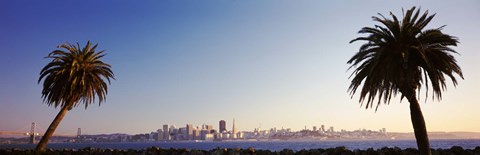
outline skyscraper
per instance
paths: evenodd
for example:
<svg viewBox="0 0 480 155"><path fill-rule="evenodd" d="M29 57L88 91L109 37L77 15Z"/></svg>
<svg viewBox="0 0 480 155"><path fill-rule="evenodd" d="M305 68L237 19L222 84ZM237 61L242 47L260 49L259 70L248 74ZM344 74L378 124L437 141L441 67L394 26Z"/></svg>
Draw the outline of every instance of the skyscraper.
<svg viewBox="0 0 480 155"><path fill-rule="evenodd" d="M213 128L213 127L214 126L210 125L203 124L202 126L202 130L204 130L208 131L208 133L212 132Z"/></svg>
<svg viewBox="0 0 480 155"><path fill-rule="evenodd" d="M164 140L164 136L163 138L164 134L164 131L162 129L158 129L156 135L157 136L153 136L157 138L153 138L158 141L163 140ZM151 133L154 134L156 133Z"/></svg>
<svg viewBox="0 0 480 155"><path fill-rule="evenodd" d="M235 134L237 133L237 130L235 126L235 119L233 119L232 129L232 133Z"/></svg>
<svg viewBox="0 0 480 155"><path fill-rule="evenodd" d="M77 133L77 138L81 138L81 128L78 128Z"/></svg>
<svg viewBox="0 0 480 155"><path fill-rule="evenodd" d="M200 130L194 130L192 131L193 135L192 133L192 138L189 140L199 140L200 138L199 139L200 135Z"/></svg>
<svg viewBox="0 0 480 155"><path fill-rule="evenodd" d="M164 126L163 124L163 140L170 140L170 136L169 127L166 123Z"/></svg>
<svg viewBox="0 0 480 155"><path fill-rule="evenodd" d="M221 133L226 132L226 122L224 120L220 120L219 123L219 132Z"/></svg>
<svg viewBox="0 0 480 155"><path fill-rule="evenodd" d="M193 129L194 131L193 126L192 124L187 124L186 127L186 131L184 135L185 140L193 140Z"/></svg>
<svg viewBox="0 0 480 155"><path fill-rule="evenodd" d="M235 124L235 119L233 119L232 128L231 134L230 137L232 139L237 139L238 138L237 134L237 130Z"/></svg>

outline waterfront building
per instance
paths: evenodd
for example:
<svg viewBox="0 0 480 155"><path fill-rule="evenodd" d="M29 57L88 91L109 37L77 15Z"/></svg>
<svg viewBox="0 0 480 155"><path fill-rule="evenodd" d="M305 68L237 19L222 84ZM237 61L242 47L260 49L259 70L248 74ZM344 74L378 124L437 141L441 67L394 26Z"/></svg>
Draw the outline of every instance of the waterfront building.
<svg viewBox="0 0 480 155"><path fill-rule="evenodd" d="M229 136L230 139L237 139L238 135L237 137L237 129L235 125L235 119L233 119L232 128L232 129Z"/></svg>
<svg viewBox="0 0 480 155"><path fill-rule="evenodd" d="M214 134L209 133L205 135L205 139L202 140L214 140Z"/></svg>
<svg viewBox="0 0 480 155"><path fill-rule="evenodd" d="M169 136L169 140L179 140L178 137L179 129L178 129L173 125L171 125L169 129L170 134Z"/></svg>
<svg viewBox="0 0 480 155"><path fill-rule="evenodd" d="M387 128L383 128L379 131L383 134L387 134L386 129Z"/></svg>
<svg viewBox="0 0 480 155"><path fill-rule="evenodd" d="M329 129L329 132L333 133L334 131L334 127L332 125Z"/></svg>
<svg viewBox="0 0 480 155"><path fill-rule="evenodd" d="M237 133L237 129L235 125L235 119L233 119L232 129L232 133L235 134Z"/></svg>
<svg viewBox="0 0 480 155"><path fill-rule="evenodd" d="M270 133L269 130L259 130L258 133L257 137L260 139L265 139L270 137Z"/></svg>
<svg viewBox="0 0 480 155"><path fill-rule="evenodd" d="M167 124L166 124L164 125L163 126L163 135L162 139L165 140L170 140L170 132L169 128Z"/></svg>
<svg viewBox="0 0 480 155"><path fill-rule="evenodd" d="M255 139L258 137L256 136L258 132L252 131L245 131L247 132L243 132L243 138L248 139Z"/></svg>
<svg viewBox="0 0 480 155"><path fill-rule="evenodd" d="M275 128L271 128L270 131L270 133L274 134L278 132L277 131L276 126Z"/></svg>
<svg viewBox="0 0 480 155"><path fill-rule="evenodd" d="M191 124L186 124L186 131L184 132L184 136L185 140L192 140L194 139L193 134L194 128L193 130L193 125Z"/></svg>
<svg viewBox="0 0 480 155"><path fill-rule="evenodd" d="M189 140L200 140L200 130L195 129L191 132L193 132L192 135L191 139Z"/></svg>
<svg viewBox="0 0 480 155"><path fill-rule="evenodd" d="M77 133L77 138L81 138L81 128L78 128ZM33 141L35 141L34 139Z"/></svg>
<svg viewBox="0 0 480 155"><path fill-rule="evenodd" d="M209 134L209 131L205 129L201 129L203 130L200 130L200 140L206 140L207 134Z"/></svg>
<svg viewBox="0 0 480 155"><path fill-rule="evenodd" d="M229 139L230 137L230 133L226 132L222 132L224 133L219 133L219 138L222 139Z"/></svg>
<svg viewBox="0 0 480 155"><path fill-rule="evenodd" d="M215 139L219 139L218 140L222 139L222 133L215 133Z"/></svg>
<svg viewBox="0 0 480 155"><path fill-rule="evenodd" d="M150 132L152 133L148 134L148 138L147 141L155 141L158 137L158 132Z"/></svg>
<svg viewBox="0 0 480 155"><path fill-rule="evenodd" d="M221 133L226 132L226 122L224 120L220 120L219 123L219 132Z"/></svg>
<svg viewBox="0 0 480 155"><path fill-rule="evenodd" d="M188 135L187 128L185 127L180 128L178 129L177 138L176 140L188 140Z"/></svg>
<svg viewBox="0 0 480 155"><path fill-rule="evenodd" d="M210 132L208 133L215 134L217 133L217 130L213 129L208 131Z"/></svg>
<svg viewBox="0 0 480 155"><path fill-rule="evenodd" d="M206 128L205 129L210 132L212 129L213 131L213 125L206 125Z"/></svg>
<svg viewBox="0 0 480 155"><path fill-rule="evenodd" d="M164 133L162 129L158 129L157 132L157 137L156 135L155 140L160 141L160 140L164 140L164 136L163 138Z"/></svg>
<svg viewBox="0 0 480 155"><path fill-rule="evenodd" d="M243 139L244 137L244 133L242 132L237 132L236 137L238 139Z"/></svg>

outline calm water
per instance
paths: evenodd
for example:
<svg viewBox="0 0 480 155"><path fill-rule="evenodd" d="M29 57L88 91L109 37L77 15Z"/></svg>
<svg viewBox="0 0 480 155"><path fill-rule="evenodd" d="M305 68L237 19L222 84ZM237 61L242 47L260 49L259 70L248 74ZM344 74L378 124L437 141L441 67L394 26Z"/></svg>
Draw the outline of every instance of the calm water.
<svg viewBox="0 0 480 155"><path fill-rule="evenodd" d="M154 146L162 148L184 148L208 150L214 149L218 147L223 148L245 148L252 147L256 149L262 149L276 151L282 150L286 148L291 149L296 151L304 149L331 148L340 146L344 146L348 149L361 149L374 148L376 149L384 147L398 147L403 149L408 148L416 148L416 144L414 140L373 140L369 141L250 141L206 142L153 142L131 143L55 143L46 145L48 148L59 149L69 148L74 149L78 149L87 147L119 149L142 149ZM472 140L431 140L431 148L440 148L445 149L454 146L460 146L466 149L472 149L480 145L480 139L476 139ZM0 149L10 148L33 149L35 145L27 144L9 144L7 145L0 145Z"/></svg>

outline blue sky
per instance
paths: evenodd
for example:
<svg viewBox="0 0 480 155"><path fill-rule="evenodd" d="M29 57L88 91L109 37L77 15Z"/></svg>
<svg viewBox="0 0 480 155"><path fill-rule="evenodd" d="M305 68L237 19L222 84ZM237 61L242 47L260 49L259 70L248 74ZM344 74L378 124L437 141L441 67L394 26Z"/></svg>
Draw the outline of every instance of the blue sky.
<svg viewBox="0 0 480 155"><path fill-rule="evenodd" d="M252 130L256 127L267 129L273 127L299 129L306 127L325 125L348 130L364 128L377 130L384 127L391 131L412 132L407 102L400 103L398 98L393 100L390 105L381 105L376 113L374 109L364 110L358 103L358 95L351 99L347 92L350 72L346 61L358 50L360 43L348 44L351 39L360 36L357 32L360 28L376 24L370 18L378 13L388 15L390 10L401 17L401 11L416 5L437 15L427 28L434 28L445 25L444 32L459 38L460 44L455 48L461 55L456 56L465 76L456 89L450 85L441 102L429 100L421 105L430 131L480 131L480 114L476 111L480 106L476 97L480 85L478 43L480 20L480 1L420 1L387 2L383 1L249 1L229 0L193 1L86 1L0 1L0 51L2 56L0 63L0 131L10 131L27 130L31 122L36 122L42 133L59 110L41 103L41 85L37 84L40 69L50 61L43 58L58 45L67 42L84 44L89 40L99 44L99 48L108 51L104 61L111 64L117 80L110 85L106 103L86 109L80 107L69 112L57 130L58 133L74 134L80 126L83 133L140 133L153 131L165 124L174 124L180 126L190 123L196 125L211 124L218 129L218 120L225 119L229 127L233 117L239 130Z"/></svg>

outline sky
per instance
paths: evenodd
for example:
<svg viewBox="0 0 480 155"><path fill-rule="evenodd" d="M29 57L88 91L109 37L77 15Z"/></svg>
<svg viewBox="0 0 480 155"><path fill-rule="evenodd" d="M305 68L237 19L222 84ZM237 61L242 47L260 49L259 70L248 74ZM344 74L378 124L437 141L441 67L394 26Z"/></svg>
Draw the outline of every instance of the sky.
<svg viewBox="0 0 480 155"><path fill-rule="evenodd" d="M480 22L480 1L473 0L451 1L378 1L374 0L360 1L341 0L337 1L231 0L210 0L188 1L183 0L109 1L86 0L52 1L5 0L0 2L0 131L28 131L31 123L36 121L37 131L44 132L60 109L44 104L41 97L42 85L37 83L40 71L50 60L44 58L59 45L67 42L85 44L89 40L98 44L98 49L107 50L103 61L112 65L116 80L112 82L108 89L107 101L99 106L95 103L86 109L81 106L69 111L57 129L58 134L76 134L77 128L82 128L83 134L118 133L138 134L155 131L165 124L177 126L211 124L217 129L219 120L226 120L229 129L234 118L238 130L249 131L254 129L289 128L296 130L323 125L345 130L386 128L389 132L412 132L408 101L401 102L398 96L388 105L382 104L377 111L363 108L358 102L358 94L351 97L347 91L350 81L347 60L360 48L361 42L349 44L350 40L363 35L357 33L362 27L378 25L370 18L380 13L388 16L390 11L402 18L402 10L416 6L437 14L427 28L435 28L445 25L444 33L458 37L461 44L453 48L459 52L455 57L463 71L465 79L459 81L457 88L449 84L441 101L427 99L421 94L421 106L429 131L469 131L480 132L480 105L477 97L480 84L478 41Z"/></svg>

